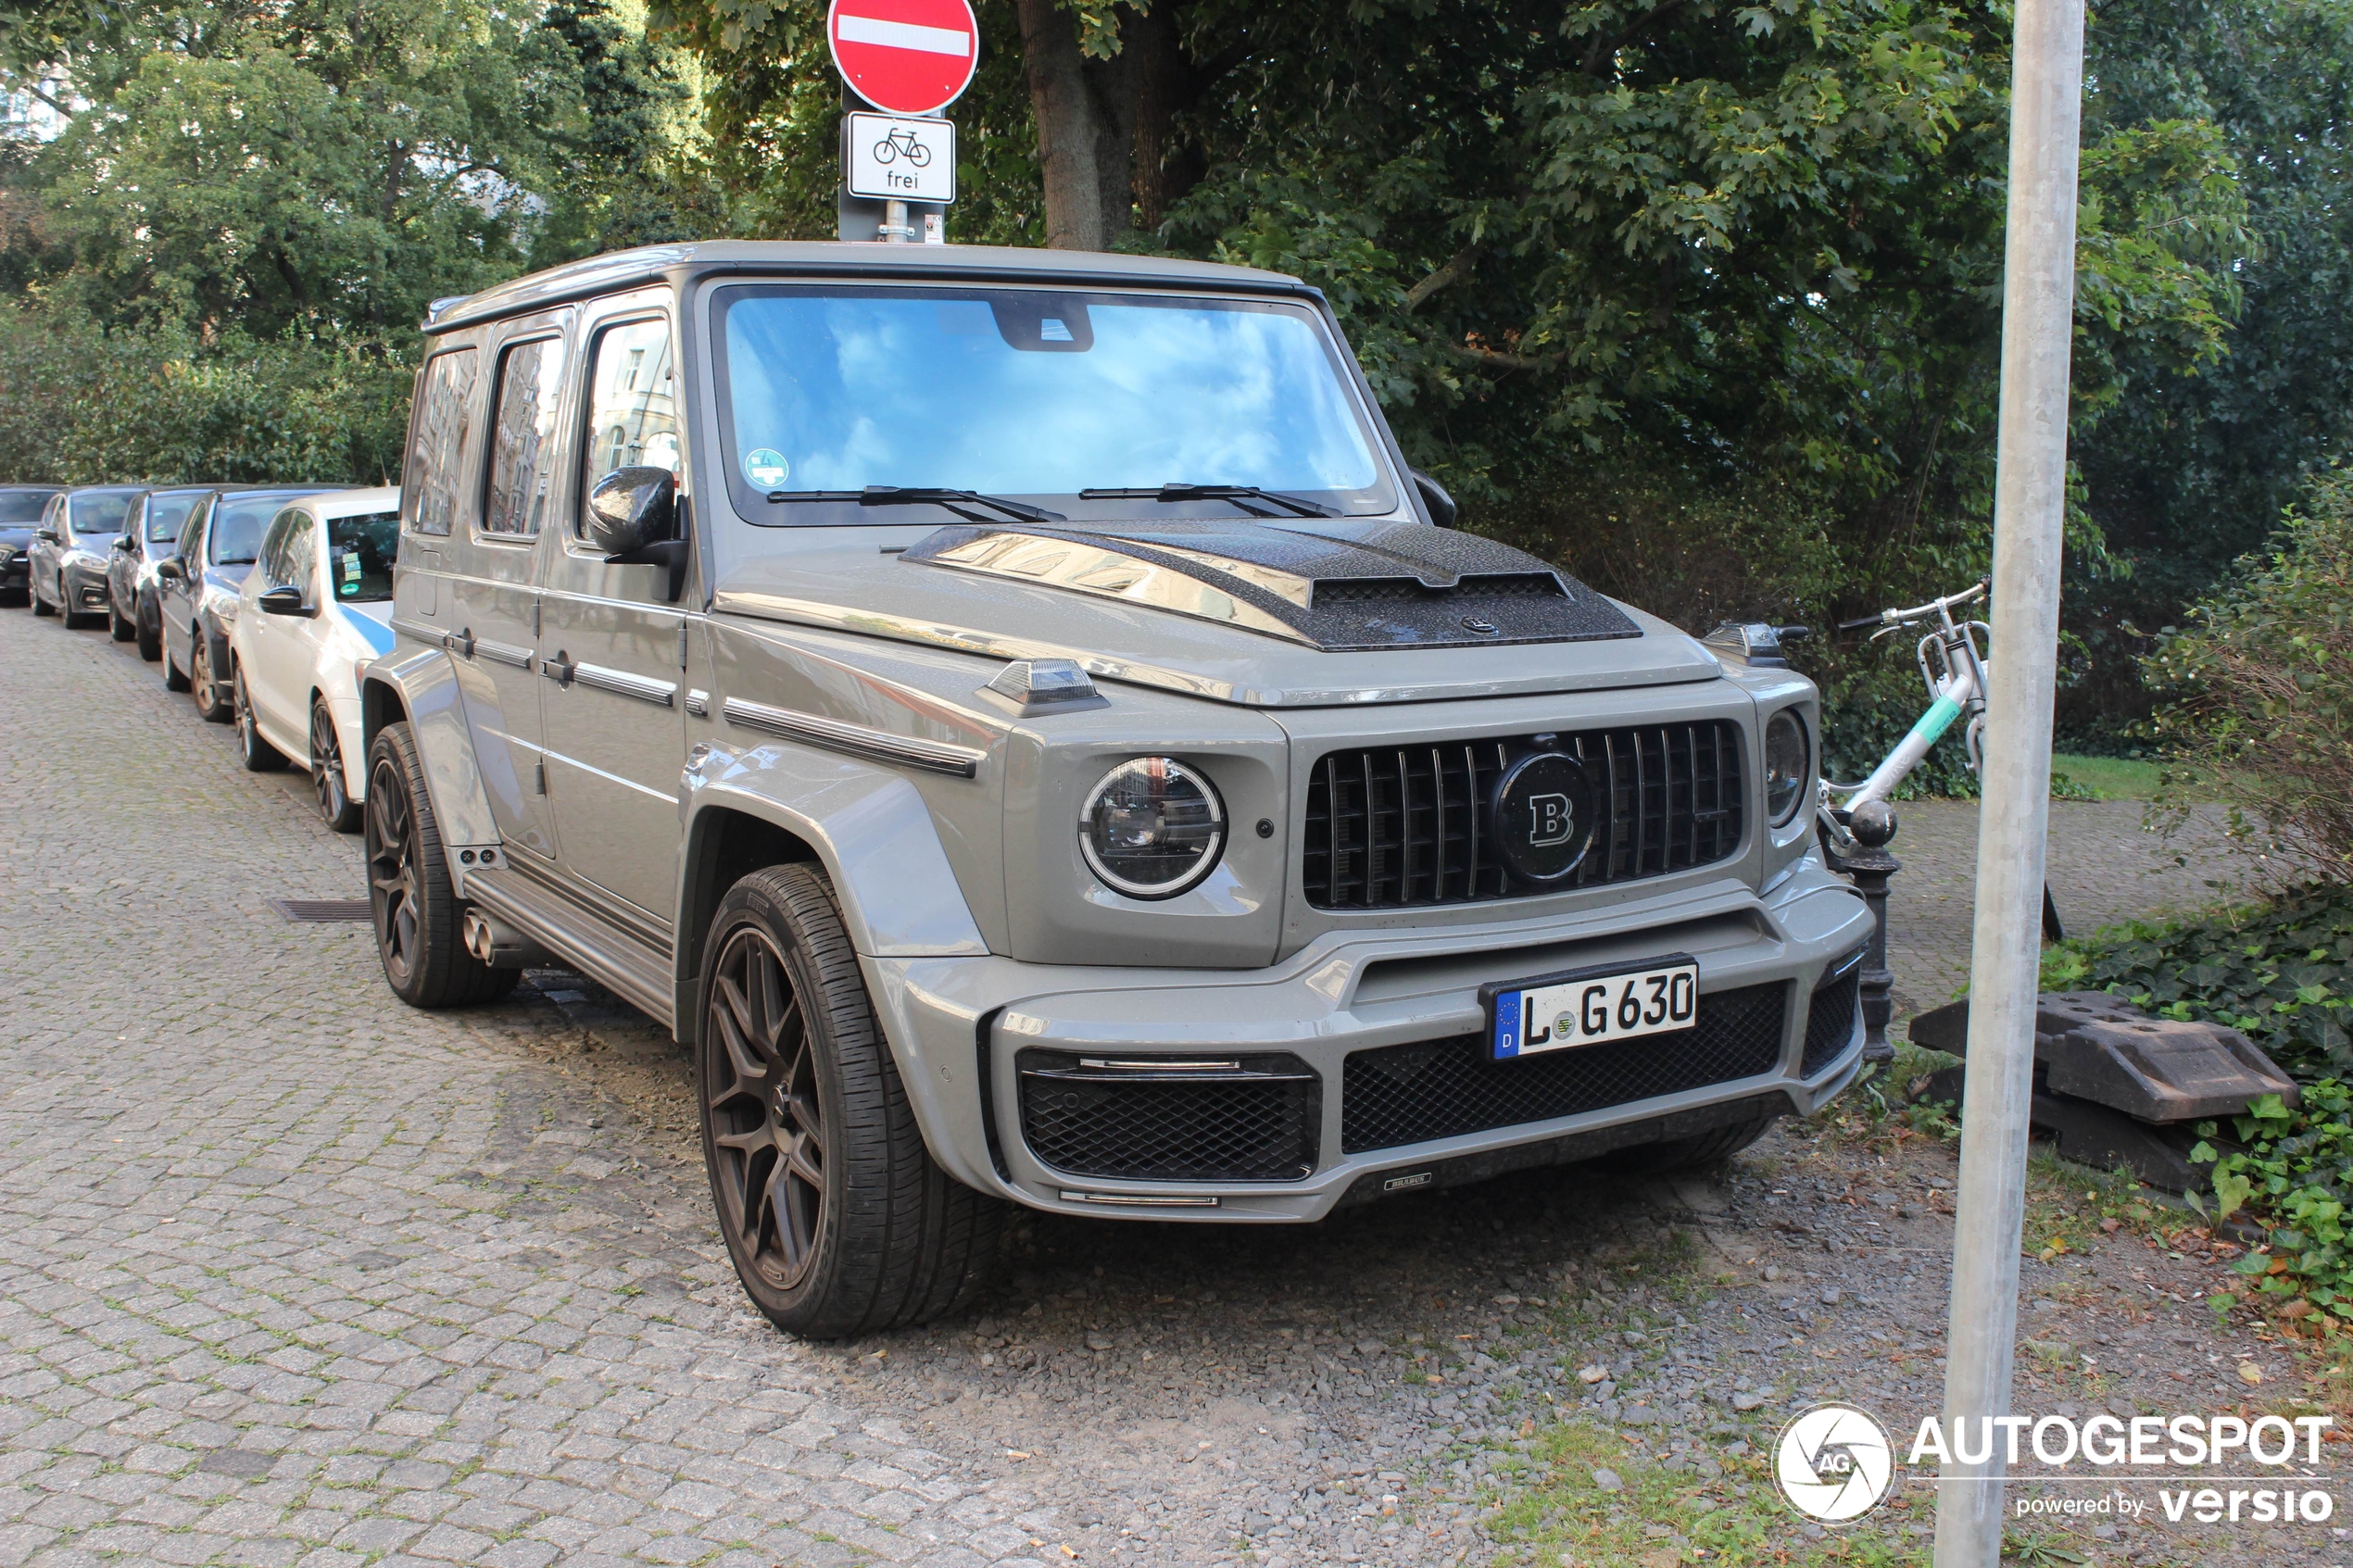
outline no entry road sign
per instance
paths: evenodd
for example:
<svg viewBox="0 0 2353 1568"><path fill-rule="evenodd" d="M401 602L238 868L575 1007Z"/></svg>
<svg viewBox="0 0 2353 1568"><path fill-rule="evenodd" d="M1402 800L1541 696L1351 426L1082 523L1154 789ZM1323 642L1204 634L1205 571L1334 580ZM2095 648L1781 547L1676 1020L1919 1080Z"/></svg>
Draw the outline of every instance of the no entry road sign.
<svg viewBox="0 0 2353 1568"><path fill-rule="evenodd" d="M969 83L976 65L977 27L968 0L831 0L828 18L829 43L836 66L854 91L879 108L904 115L932 115L958 97Z"/></svg>

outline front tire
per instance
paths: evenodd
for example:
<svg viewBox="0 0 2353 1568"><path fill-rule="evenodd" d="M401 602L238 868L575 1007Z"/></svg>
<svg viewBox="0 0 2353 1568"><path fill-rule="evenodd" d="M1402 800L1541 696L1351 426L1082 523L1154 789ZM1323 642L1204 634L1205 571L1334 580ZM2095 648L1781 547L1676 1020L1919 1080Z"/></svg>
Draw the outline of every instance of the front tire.
<svg viewBox="0 0 2353 1568"><path fill-rule="evenodd" d="M397 996L413 1007L428 1010L496 1000L514 988L521 971L492 969L465 949L460 933L462 910L450 879L420 758L408 723L387 725L370 746L364 843L373 923L386 980Z"/></svg>
<svg viewBox="0 0 2353 1568"><path fill-rule="evenodd" d="M287 758L260 734L241 663L233 663L233 707L242 760L247 771L263 772L282 771L287 764Z"/></svg>
<svg viewBox="0 0 2353 1568"><path fill-rule="evenodd" d="M996 1254L1003 1206L949 1177L929 1156L866 992L855 954L827 886L810 867L789 864L748 874L722 898L707 941L697 1073L707 1167L722 1232L748 1296L783 1331L821 1340L864 1334L960 1311L982 1289Z"/></svg>
<svg viewBox="0 0 2353 1568"><path fill-rule="evenodd" d="M143 660L153 662L160 660L163 656L162 630L160 622L160 611L157 608L151 616L142 610L135 621L135 631L138 651Z"/></svg>
<svg viewBox="0 0 2353 1568"><path fill-rule="evenodd" d="M163 680L166 691L172 693L184 693L191 690L192 684L190 678L181 671L177 662L170 655L168 647L162 650Z"/></svg>
<svg viewBox="0 0 2353 1568"><path fill-rule="evenodd" d="M90 625L94 618L94 614L79 611L74 608L71 584L61 575L57 583L58 604L62 626L69 631L81 630Z"/></svg>
<svg viewBox="0 0 2353 1568"><path fill-rule="evenodd" d="M233 706L220 699L220 681L216 675L210 637L202 623L198 621L194 630L192 639L191 693L194 705L199 717L208 722L223 722L233 715Z"/></svg>
<svg viewBox="0 0 2353 1568"><path fill-rule="evenodd" d="M110 593L107 612L111 641L120 642L132 641L137 636L137 627L133 621L122 615L113 602Z"/></svg>
<svg viewBox="0 0 2353 1568"><path fill-rule="evenodd" d="M351 834L360 828L361 808L349 798L336 728L327 704L323 697L313 697L310 721L310 767L316 797L322 820L337 834Z"/></svg>
<svg viewBox="0 0 2353 1568"><path fill-rule="evenodd" d="M47 603L40 595L37 589L29 581L27 590L31 611L37 617L47 617L57 613L56 609Z"/></svg>

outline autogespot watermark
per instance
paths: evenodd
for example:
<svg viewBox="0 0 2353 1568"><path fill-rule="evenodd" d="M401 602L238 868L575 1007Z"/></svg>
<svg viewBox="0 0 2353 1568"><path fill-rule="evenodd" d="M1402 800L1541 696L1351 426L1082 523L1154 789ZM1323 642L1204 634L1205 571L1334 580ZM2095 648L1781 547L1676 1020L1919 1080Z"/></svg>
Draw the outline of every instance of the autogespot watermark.
<svg viewBox="0 0 2353 1568"><path fill-rule="evenodd" d="M2058 1474L2007 1477L2020 1491L2008 1501L2014 1517L2110 1515L2136 1521L2154 1504L2169 1523L2286 1524L2323 1523L2334 1513L2328 1476L2318 1474L2323 1434L2334 1425L2334 1417L2266 1415L2249 1419L2231 1414L2122 1417L2103 1413L2080 1421L2065 1415L1962 1418L1950 1426L1938 1415L1922 1420L1903 1463L1910 1468L1983 1465L1997 1457L2008 1467L2031 1458ZM1792 1508L1827 1525L1851 1523L1875 1509L1899 1479L1887 1431L1874 1416L1855 1406L1829 1402L1800 1411L1783 1429L1774 1449L1776 1482ZM2256 1468L2276 1474L2184 1476L2178 1486L2163 1475L2114 1476L2112 1489L2093 1497L2039 1495L2025 1489L2039 1482L2087 1480L2114 1465L2194 1471ZM1976 1478L1922 1474L1910 1479L1978 1485ZM2154 1487L2155 1499L2134 1496L2126 1486ZM2091 1466L2091 1474L2067 1474L2079 1464Z"/></svg>

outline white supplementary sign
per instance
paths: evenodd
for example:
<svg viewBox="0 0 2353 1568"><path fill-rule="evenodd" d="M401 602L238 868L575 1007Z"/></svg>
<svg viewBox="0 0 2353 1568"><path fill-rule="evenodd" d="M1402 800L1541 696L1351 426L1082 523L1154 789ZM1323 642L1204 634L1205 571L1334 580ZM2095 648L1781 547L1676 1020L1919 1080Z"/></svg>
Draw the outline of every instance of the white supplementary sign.
<svg viewBox="0 0 2353 1568"><path fill-rule="evenodd" d="M955 199L955 135L952 121L854 113L847 116L848 167L847 186L851 194L867 198L947 204Z"/></svg>

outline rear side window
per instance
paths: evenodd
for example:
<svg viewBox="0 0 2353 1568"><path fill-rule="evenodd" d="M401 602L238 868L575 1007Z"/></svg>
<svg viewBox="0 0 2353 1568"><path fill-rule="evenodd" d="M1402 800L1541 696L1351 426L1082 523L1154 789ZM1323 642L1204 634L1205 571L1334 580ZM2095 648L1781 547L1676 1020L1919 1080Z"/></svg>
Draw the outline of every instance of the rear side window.
<svg viewBox="0 0 2353 1568"><path fill-rule="evenodd" d="M556 416L564 354L561 339L547 338L511 345L500 354L496 408L490 444L482 528L486 533L535 536L544 521L555 471Z"/></svg>
<svg viewBox="0 0 2353 1568"><path fill-rule="evenodd" d="M475 350L469 346L436 355L429 359L421 379L403 485L403 505L411 531L423 534L449 535L459 500L459 485L477 362Z"/></svg>
<svg viewBox="0 0 2353 1568"><path fill-rule="evenodd" d="M398 514L393 511L332 518L328 522L328 577L332 595L340 603L383 602L393 597L393 571L398 541Z"/></svg>
<svg viewBox="0 0 2353 1568"><path fill-rule="evenodd" d="M183 560L195 560L197 555L206 516L206 508L199 506L192 509L176 547L176 553Z"/></svg>
<svg viewBox="0 0 2353 1568"><path fill-rule="evenodd" d="M279 513L270 524L260 545L257 561L258 569L264 582L273 586L287 584L294 580L287 571L288 544L300 515L291 508Z"/></svg>

